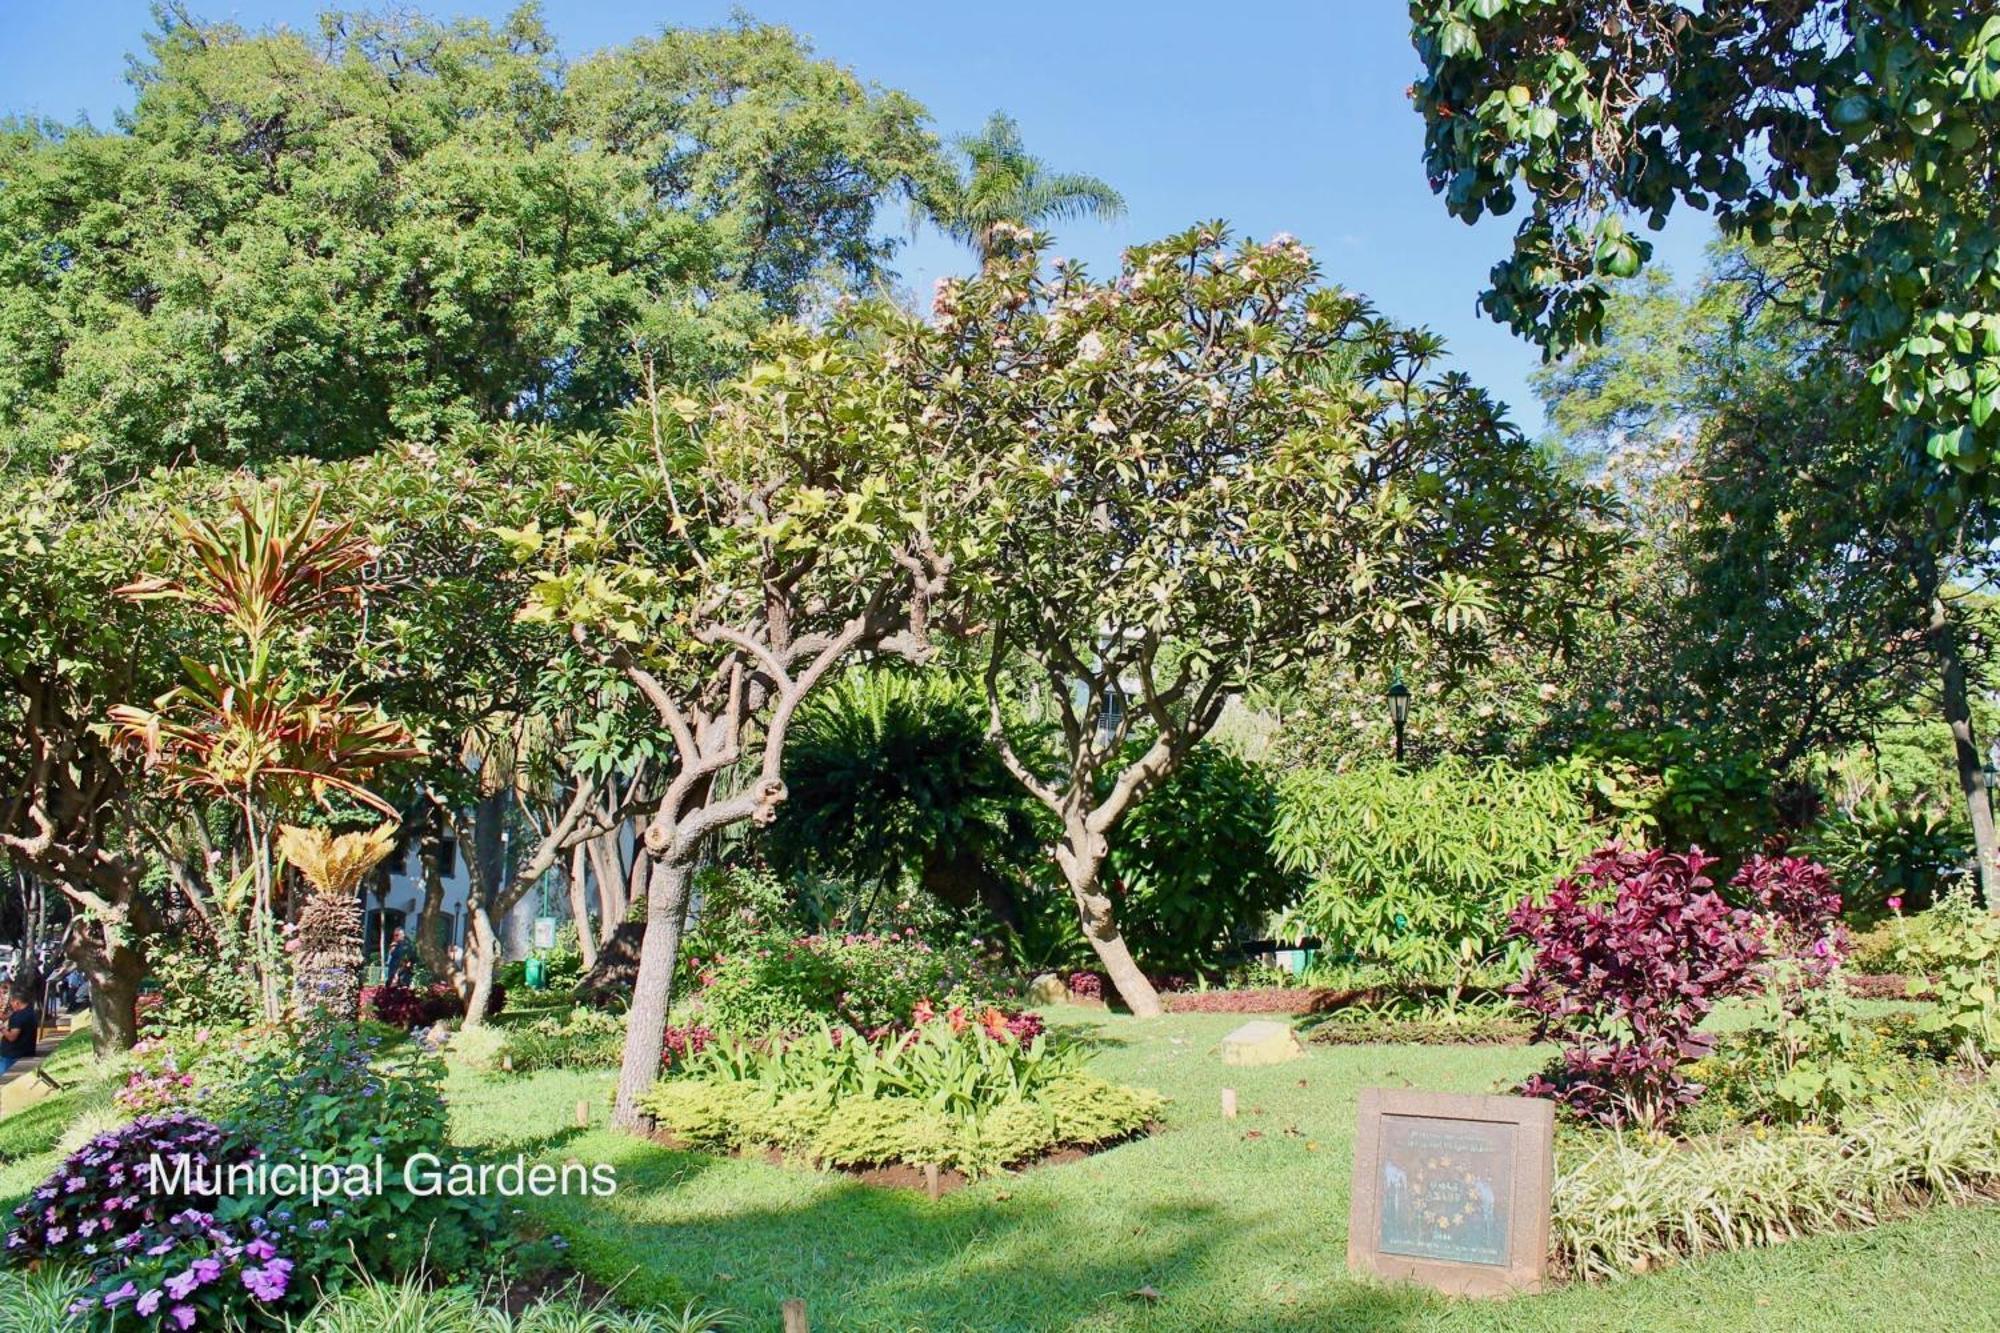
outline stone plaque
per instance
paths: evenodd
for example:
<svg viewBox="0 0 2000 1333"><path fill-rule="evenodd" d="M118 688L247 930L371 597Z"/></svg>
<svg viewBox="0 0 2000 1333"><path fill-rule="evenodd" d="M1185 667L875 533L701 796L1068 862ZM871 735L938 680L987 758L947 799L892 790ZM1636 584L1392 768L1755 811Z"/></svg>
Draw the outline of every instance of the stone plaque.
<svg viewBox="0 0 2000 1333"><path fill-rule="evenodd" d="M1349 1237L1349 1266L1390 1279L1418 1282L1455 1295L1493 1296L1541 1290L1546 1275L1553 1168L1553 1105L1538 1099L1366 1089L1360 1092Z"/></svg>

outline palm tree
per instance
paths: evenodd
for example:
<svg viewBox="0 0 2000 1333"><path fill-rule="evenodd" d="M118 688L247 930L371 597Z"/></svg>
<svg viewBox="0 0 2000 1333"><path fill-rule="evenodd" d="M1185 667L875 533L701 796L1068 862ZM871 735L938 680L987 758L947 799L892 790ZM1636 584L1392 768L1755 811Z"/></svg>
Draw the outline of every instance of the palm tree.
<svg viewBox="0 0 2000 1333"><path fill-rule="evenodd" d="M995 111L980 134L959 136L954 145L965 162L960 174L934 189L927 203L933 220L945 233L971 246L985 263L1001 249L1000 227L1006 224L1038 228L1044 223L1086 216L1111 219L1124 212L1123 197L1107 183L1091 175L1050 171L1042 160L1025 151L1017 123L1009 115Z"/></svg>

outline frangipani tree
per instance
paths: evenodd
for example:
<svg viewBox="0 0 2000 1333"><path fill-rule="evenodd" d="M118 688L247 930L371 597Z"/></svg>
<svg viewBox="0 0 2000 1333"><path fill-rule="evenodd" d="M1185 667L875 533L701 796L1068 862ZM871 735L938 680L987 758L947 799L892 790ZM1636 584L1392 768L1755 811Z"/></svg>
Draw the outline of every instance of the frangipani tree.
<svg viewBox="0 0 2000 1333"><path fill-rule="evenodd" d="M559 532L532 527L501 533L535 575L521 617L568 626L579 646L622 671L671 743L671 765L642 835L651 866L644 927L615 1112L617 1124L637 1125L637 1099L657 1076L694 861L707 838L734 823L768 820L786 794L781 766L787 735L800 702L841 663L866 650L924 657L927 630L956 560L976 473L913 427L924 409L897 368L922 328L904 316L872 306L843 312L822 333L786 326L766 340L763 361L708 402L650 395L625 423L638 458L664 483L659 506L618 516L583 511Z"/></svg>
<svg viewBox="0 0 2000 1333"><path fill-rule="evenodd" d="M1584 596L1582 582L1610 544L1591 494L1561 479L1462 375L1436 375L1439 339L1385 323L1362 297L1320 284L1312 256L1291 237L1233 247L1219 223L1129 251L1119 276L1095 282L1076 264L1041 265L1041 238L1016 228L1011 251L970 282L941 284L917 384L926 435L993 460L993 501L981 509L990 732L1010 772L1060 823L1053 855L1072 893L1085 935L1133 1013L1158 1014L1159 1001L1123 939L1104 863L1121 820L1211 732L1232 693L1311 658L1334 658L1356 671L1386 673L1404 645L1422 639L1444 656L1476 657L1502 634L1535 627L1561 631ZM1009 692L1026 687L1052 708L1061 744L1052 762L1015 733L1030 711L1007 706Z"/></svg>

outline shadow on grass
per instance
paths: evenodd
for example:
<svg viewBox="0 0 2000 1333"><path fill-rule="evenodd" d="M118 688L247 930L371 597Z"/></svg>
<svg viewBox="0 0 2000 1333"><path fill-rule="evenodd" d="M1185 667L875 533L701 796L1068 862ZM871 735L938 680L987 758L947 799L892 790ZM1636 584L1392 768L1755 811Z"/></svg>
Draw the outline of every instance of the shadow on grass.
<svg viewBox="0 0 2000 1333"><path fill-rule="evenodd" d="M737 1313L750 1329L777 1329L782 1300L804 1298L814 1329L835 1330L1134 1330L1407 1329L1436 1307L1422 1295L1347 1281L1335 1255L1332 1270L1267 1290L1219 1295L1215 1274L1227 1271L1240 1220L1209 1206L1160 1202L1118 1209L1036 1186L1025 1175L932 1203L919 1192L877 1188L796 1168L775 1168L633 1141L605 1155L620 1169L615 1200L559 1200L548 1210L583 1272L641 1302L677 1301L688 1293Z"/></svg>

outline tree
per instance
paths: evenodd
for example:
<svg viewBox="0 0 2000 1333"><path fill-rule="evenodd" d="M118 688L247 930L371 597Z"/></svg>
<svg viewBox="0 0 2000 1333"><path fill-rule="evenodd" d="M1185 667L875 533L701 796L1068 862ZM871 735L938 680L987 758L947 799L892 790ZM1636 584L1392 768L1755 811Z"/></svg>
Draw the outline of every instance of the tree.
<svg viewBox="0 0 2000 1333"><path fill-rule="evenodd" d="M1451 213L1468 221L1511 211L1523 186L1532 204L1481 302L1488 314L1555 351L1601 328L1608 280L1636 274L1652 251L1627 225L1636 216L1657 228L1678 204L1712 211L1727 233L1796 243L1823 273L1822 306L1895 414L1903 445L1969 477L1991 468L2000 435L2000 195L2000 14L1955 0L1841 4L1746 0L1692 7L1677 0L1426 0L1412 5L1414 40L1425 71L1411 93L1426 122L1426 168Z"/></svg>
<svg viewBox="0 0 2000 1333"><path fill-rule="evenodd" d="M924 333L916 321L874 304L843 310L818 333L787 325L771 334L760 362L711 401L650 398L628 415L626 430L655 461L667 501L655 510L613 514L579 510L561 530L525 529L501 534L534 575L521 616L566 627L580 647L625 675L671 744L672 767L643 833L650 869L644 926L614 1118L623 1127L637 1126L637 1100L657 1076L694 861L712 835L742 822L768 823L788 792L781 775L787 740L800 705L827 676L864 649L922 658L931 619L962 546L958 533L972 497L954 455L914 428L924 404L901 378L886 373Z"/></svg>
<svg viewBox="0 0 2000 1333"><path fill-rule="evenodd" d="M925 201L931 216L945 233L971 247L985 263L1005 244L1007 226L1038 228L1047 223L1088 216L1110 219L1123 215L1124 199L1113 187L1091 175L1051 171L1042 160L1026 152L1015 120L996 110L979 134L959 136L954 144L963 161L960 171L939 181Z"/></svg>
<svg viewBox="0 0 2000 1333"><path fill-rule="evenodd" d="M1938 709L1953 737L1954 762L1990 899L1997 849L1971 701L1991 670L1974 593L1995 576L1996 516L1991 502L1974 492L1943 517L1922 475L1881 465L1880 406L1852 354L1812 312L1819 308L1815 273L1788 248L1722 248L1701 283L1685 298L1660 284L1611 297L1604 345L1577 351L1548 377L1558 421L1585 433L1674 438L1692 496L1668 556L1685 578L1664 614L1676 626L1670 678L1682 683L1678 722L1757 746L1773 772L1784 772L1806 756L1869 738L1919 697Z"/></svg>
<svg viewBox="0 0 2000 1333"><path fill-rule="evenodd" d="M756 328L832 286L871 285L894 249L875 225L882 204L919 195L940 165L921 107L818 59L789 31L743 22L719 31L680 31L566 63L533 6L498 22L329 13L314 33L197 23L172 6L133 71L135 102L114 130L13 122L0 132L0 437L10 464L118 481L156 465L261 463L288 453L347 458L402 439L435 443L460 426L509 419L601 428L637 393L643 347L666 378L693 382L727 372Z"/></svg>
<svg viewBox="0 0 2000 1333"><path fill-rule="evenodd" d="M14 741L0 749L0 845L14 867L60 890L71 908L64 949L90 980L94 1044L100 1056L128 1048L137 1040L135 1005L146 967L145 940L159 922L158 903L144 890L145 851L132 818L136 784L103 725L104 702L164 686L153 673L166 654L150 625L108 594L130 572L119 536L134 530L133 513L114 506L110 515L84 513L71 500L67 483L36 480L20 484L0 521L0 555L8 572L0 590L0 726Z"/></svg>
<svg viewBox="0 0 2000 1333"><path fill-rule="evenodd" d="M1229 697L1260 678L1316 656L1385 671L1407 641L1428 640L1452 655L1478 655L1497 636L1534 623L1560 629L1584 597L1579 583L1608 546L1589 493L1559 478L1462 375L1431 376L1442 345L1434 336L1387 325L1361 297L1319 285L1310 254L1290 236L1234 248L1213 223L1131 251L1115 280L1094 282L1074 263L1043 273L1040 237L1011 227L1002 236L1012 249L971 282L940 287L934 340L917 363L928 434L977 444L997 469L993 503L982 509L989 730L1008 769L1061 826L1052 850L1092 949L1135 1014L1158 1014L1160 1003L1127 946L1102 872L1120 821L1212 731ZM1059 762L1047 765L1022 741L1014 695L1033 690L1056 725Z"/></svg>

